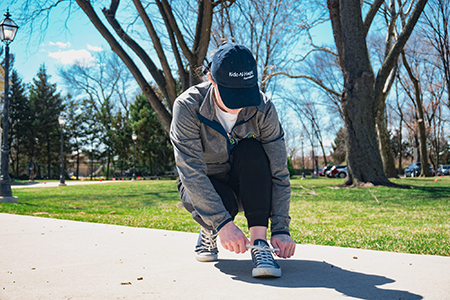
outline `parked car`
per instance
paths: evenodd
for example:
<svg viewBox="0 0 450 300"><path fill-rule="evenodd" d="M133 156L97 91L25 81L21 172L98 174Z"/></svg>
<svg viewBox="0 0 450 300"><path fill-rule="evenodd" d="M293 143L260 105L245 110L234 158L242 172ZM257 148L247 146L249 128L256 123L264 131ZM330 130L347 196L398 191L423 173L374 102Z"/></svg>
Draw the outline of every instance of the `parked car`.
<svg viewBox="0 0 450 300"><path fill-rule="evenodd" d="M332 167L329 174L331 175L327 177L336 178L345 178L347 174L347 165L336 165Z"/></svg>
<svg viewBox="0 0 450 300"><path fill-rule="evenodd" d="M337 168L338 172L336 173L335 178L345 178L347 175L347 166L341 168Z"/></svg>
<svg viewBox="0 0 450 300"><path fill-rule="evenodd" d="M439 165L438 169L437 170L437 175L439 176L450 175L450 165Z"/></svg>
<svg viewBox="0 0 450 300"><path fill-rule="evenodd" d="M420 175L421 171L421 163L419 162L413 162L404 170L405 177L416 177ZM435 175L435 171L434 170L429 163L429 170L431 175L433 176Z"/></svg>
<svg viewBox="0 0 450 300"><path fill-rule="evenodd" d="M326 165L328 166L324 166L321 172L319 170L319 175L322 176L329 176L327 175L333 166L334 165Z"/></svg>

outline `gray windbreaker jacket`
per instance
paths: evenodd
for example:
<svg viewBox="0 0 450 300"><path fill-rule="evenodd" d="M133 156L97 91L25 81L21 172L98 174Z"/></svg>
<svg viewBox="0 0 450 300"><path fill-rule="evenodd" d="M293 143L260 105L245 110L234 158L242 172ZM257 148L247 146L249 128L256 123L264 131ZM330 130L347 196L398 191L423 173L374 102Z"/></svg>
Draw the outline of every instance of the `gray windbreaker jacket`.
<svg viewBox="0 0 450 300"><path fill-rule="evenodd" d="M205 82L188 89L176 99L173 109L173 118L170 131L170 136L174 149L176 164L180 178L192 202L193 207L207 224L218 230L232 219L215 190L208 177L212 175L226 180L227 175L231 168L233 147L241 140L247 138L255 138L261 142L269 160L272 174L272 194L271 229L272 235L281 234L289 234L289 227L290 185L286 151L284 140L284 133L278 118L274 104L261 92L261 104L256 107L246 107L240 113L230 135L224 130L215 114L212 83Z"/></svg>

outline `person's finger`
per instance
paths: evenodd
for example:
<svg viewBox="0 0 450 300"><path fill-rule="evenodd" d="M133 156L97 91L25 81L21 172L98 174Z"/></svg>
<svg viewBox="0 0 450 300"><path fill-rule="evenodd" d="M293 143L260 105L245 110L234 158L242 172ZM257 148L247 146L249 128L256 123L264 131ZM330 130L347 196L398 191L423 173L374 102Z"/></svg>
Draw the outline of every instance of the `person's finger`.
<svg viewBox="0 0 450 300"><path fill-rule="evenodd" d="M282 258L289 258L290 256L290 243L288 242L280 242L279 245L280 252L279 252L278 256Z"/></svg>
<svg viewBox="0 0 450 300"><path fill-rule="evenodd" d="M240 238L238 243L239 245L239 253L243 254L244 253L247 251L246 244L248 243L246 242L247 238L243 235L241 239Z"/></svg>
<svg viewBox="0 0 450 300"><path fill-rule="evenodd" d="M228 244L227 240L226 242L223 238L220 238L220 241L224 249L229 250Z"/></svg>
<svg viewBox="0 0 450 300"><path fill-rule="evenodd" d="M282 248L280 244L278 243L278 239L275 238L271 239L271 243L273 247L273 248L277 248L281 250L275 252L276 255L280 257L281 257L281 252Z"/></svg>
<svg viewBox="0 0 450 300"><path fill-rule="evenodd" d="M232 252L239 253L239 246L237 241L231 241L230 244L231 246L229 250Z"/></svg>
<svg viewBox="0 0 450 300"><path fill-rule="evenodd" d="M290 257L294 256L296 248L296 244L294 242L291 247L291 249L290 256L288 257Z"/></svg>
<svg viewBox="0 0 450 300"><path fill-rule="evenodd" d="M280 255L278 255L282 258L286 258L286 248L285 244L282 244L280 248Z"/></svg>
<svg viewBox="0 0 450 300"><path fill-rule="evenodd" d="M291 242L289 243L288 243L286 251L286 258L289 258L293 256L295 252L296 244L292 242Z"/></svg>

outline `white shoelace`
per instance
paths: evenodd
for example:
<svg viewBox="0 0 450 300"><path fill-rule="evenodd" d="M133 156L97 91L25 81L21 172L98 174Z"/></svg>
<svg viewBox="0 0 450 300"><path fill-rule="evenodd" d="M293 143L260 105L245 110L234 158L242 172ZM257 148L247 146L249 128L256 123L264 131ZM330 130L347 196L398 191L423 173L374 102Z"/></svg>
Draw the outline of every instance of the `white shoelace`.
<svg viewBox="0 0 450 300"><path fill-rule="evenodd" d="M206 249L204 250L212 251L216 249L217 248L216 239L218 233L213 234L208 231L202 231L202 234L201 245L205 247Z"/></svg>
<svg viewBox="0 0 450 300"><path fill-rule="evenodd" d="M251 245L249 244L245 246L249 249L253 249L265 251L276 252L281 250L278 248L272 248L268 246L255 245Z"/></svg>
<svg viewBox="0 0 450 300"><path fill-rule="evenodd" d="M268 266L275 267L276 264L270 250L262 250L265 249L272 249L266 246L254 245L255 247L252 248L252 254L254 257L254 268L257 268L261 266Z"/></svg>

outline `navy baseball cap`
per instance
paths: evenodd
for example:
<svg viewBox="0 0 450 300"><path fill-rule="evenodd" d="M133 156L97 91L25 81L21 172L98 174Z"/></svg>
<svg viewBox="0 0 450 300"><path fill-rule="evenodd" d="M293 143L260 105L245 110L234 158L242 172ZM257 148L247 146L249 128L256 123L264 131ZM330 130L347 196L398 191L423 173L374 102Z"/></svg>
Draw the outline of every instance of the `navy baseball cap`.
<svg viewBox="0 0 450 300"><path fill-rule="evenodd" d="M229 42L221 45L215 53L212 59L211 68L211 75L218 87L221 99L227 108L236 109L251 106L255 106L259 105L261 101L259 87L257 82L258 78L256 62L251 52L245 46Z"/></svg>

